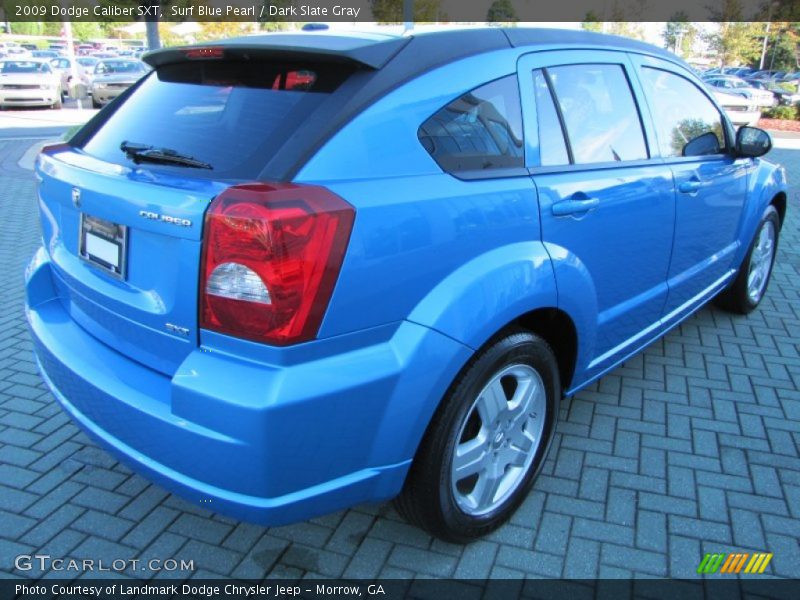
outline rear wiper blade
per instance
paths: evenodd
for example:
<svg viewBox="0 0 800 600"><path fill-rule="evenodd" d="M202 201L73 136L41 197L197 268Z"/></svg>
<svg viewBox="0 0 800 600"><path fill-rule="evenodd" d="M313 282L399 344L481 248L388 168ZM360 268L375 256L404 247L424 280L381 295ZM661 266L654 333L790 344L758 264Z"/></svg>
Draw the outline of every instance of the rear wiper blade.
<svg viewBox="0 0 800 600"><path fill-rule="evenodd" d="M124 141L120 145L120 150L125 153L127 157L136 163L147 162L178 165L196 168L209 169L213 169L212 165L190 156L184 155L174 150L167 148L160 148L148 145Z"/></svg>

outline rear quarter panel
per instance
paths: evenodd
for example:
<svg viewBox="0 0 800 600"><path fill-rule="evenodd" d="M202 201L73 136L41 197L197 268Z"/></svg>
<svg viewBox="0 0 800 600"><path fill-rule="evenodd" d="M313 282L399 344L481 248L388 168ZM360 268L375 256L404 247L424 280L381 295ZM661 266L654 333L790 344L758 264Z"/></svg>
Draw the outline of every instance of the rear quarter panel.
<svg viewBox="0 0 800 600"><path fill-rule="evenodd" d="M763 158L753 159L753 165L748 175L747 190L747 198L745 203L739 230L740 246L734 261L734 265L740 265L746 256L763 214L767 207L779 193L787 194L787 182L785 169L781 166Z"/></svg>
<svg viewBox="0 0 800 600"><path fill-rule="evenodd" d="M557 306L555 284L546 251L541 244L538 205L534 186L529 176L463 181L443 172L418 142L417 131L421 123L450 101L484 83L515 73L519 50L510 49L473 57L434 70L391 92L348 124L318 152L298 174L297 181L324 185L355 206L356 220L345 260L319 336L326 337L400 320L409 320L434 328L473 348L479 347L496 331L522 313L544 306Z"/></svg>

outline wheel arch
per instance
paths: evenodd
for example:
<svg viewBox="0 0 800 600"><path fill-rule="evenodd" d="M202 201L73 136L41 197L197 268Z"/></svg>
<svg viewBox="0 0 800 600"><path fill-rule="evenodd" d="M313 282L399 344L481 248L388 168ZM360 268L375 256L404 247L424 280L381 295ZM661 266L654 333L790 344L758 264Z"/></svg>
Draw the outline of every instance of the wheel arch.
<svg viewBox="0 0 800 600"><path fill-rule="evenodd" d="M537 335L545 340L554 352L558 366L562 391L570 388L575 371L578 349L578 333L574 321L565 311L555 307L536 309L518 317L511 325L517 325Z"/></svg>
<svg viewBox="0 0 800 600"><path fill-rule="evenodd" d="M780 220L780 224L782 228L785 221L786 212L787 208L787 196L785 191L781 191L774 196L771 201L770 204L774 206L778 212Z"/></svg>

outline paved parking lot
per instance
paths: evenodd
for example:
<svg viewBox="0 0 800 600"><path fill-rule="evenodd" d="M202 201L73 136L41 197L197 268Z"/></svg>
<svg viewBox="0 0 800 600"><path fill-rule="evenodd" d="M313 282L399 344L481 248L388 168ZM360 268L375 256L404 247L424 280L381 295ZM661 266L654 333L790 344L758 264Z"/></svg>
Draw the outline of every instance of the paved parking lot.
<svg viewBox="0 0 800 600"><path fill-rule="evenodd" d="M39 238L33 177L16 164L32 141L0 141L0 452L0 576L38 576L39 571L13 571L14 556L41 552L56 557L117 559L180 558L195 560L196 576L275 577L313 576L382 577L692 577L704 552L766 551L775 553L767 574L800 578L800 357L800 282L799 187L795 185L772 284L761 309L748 318L736 318L707 307L674 332L585 391L563 403L559 434L540 480L512 522L485 540L466 547L442 543L405 524L389 505L364 506L292 526L267 529L216 516L168 494L120 465L79 431L57 405L36 372L23 314L22 271ZM800 151L774 150L771 158L785 163L795 184L800 180Z"/></svg>

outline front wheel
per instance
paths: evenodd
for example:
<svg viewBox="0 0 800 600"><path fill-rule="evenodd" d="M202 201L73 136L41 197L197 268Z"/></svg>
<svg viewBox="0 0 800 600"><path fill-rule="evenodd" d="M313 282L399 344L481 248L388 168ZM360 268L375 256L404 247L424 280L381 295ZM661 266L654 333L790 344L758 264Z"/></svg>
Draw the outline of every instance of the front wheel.
<svg viewBox="0 0 800 600"><path fill-rule="evenodd" d="M733 283L719 294L715 300L715 304L728 311L741 314L747 314L753 311L760 303L768 287L776 254L780 230L780 218L774 206L770 205L766 210L759 225L754 239Z"/></svg>
<svg viewBox="0 0 800 600"><path fill-rule="evenodd" d="M410 522L445 540L456 542L467 542L486 534L503 524L523 501L544 461L554 431L558 401L561 392L557 363L552 351L544 339L521 329L503 336L475 356L453 383L427 430L396 505L400 513Z"/></svg>

